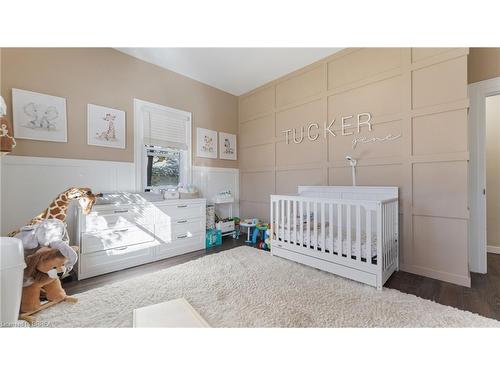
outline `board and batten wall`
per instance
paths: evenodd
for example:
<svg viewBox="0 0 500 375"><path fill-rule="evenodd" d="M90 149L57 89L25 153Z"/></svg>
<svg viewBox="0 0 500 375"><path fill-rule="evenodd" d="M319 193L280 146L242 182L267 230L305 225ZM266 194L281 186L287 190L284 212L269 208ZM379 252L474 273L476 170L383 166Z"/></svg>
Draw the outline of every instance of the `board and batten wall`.
<svg viewBox="0 0 500 375"><path fill-rule="evenodd" d="M238 126L238 98L232 95L192 79L135 58L110 48L2 48L0 60L1 92L9 107L9 116L12 121L11 88L18 88L66 98L67 110L68 143L62 143L17 139L17 146L11 154L2 158L1 212L2 224L0 234L5 234L24 225L34 216L46 208L55 196L70 186L87 186L97 191L135 191L133 113L133 99L136 98L190 112L192 116L193 181L199 183L204 193L213 194L223 180L236 195L237 184L233 182L238 173L238 161L200 158L196 157L196 128L201 127L236 134ZM88 103L124 110L126 114L127 136L125 150L87 145L87 107Z"/></svg>
<svg viewBox="0 0 500 375"><path fill-rule="evenodd" d="M470 285L468 266L468 224L469 216L467 198L468 181L467 82L467 49L423 48L368 48L344 50L241 96L239 102L240 213L244 217L269 218L269 194L295 194L298 185L351 185L351 171L345 159L346 154L358 159L357 185L400 186L401 240L401 269L410 272L462 285ZM373 132L362 129L360 136L381 137L402 134L397 140L358 145L356 149L352 149L352 136L340 136L339 124L342 116L355 115L366 111L372 114ZM329 122L335 118L337 137L319 138L315 142L305 138L301 144L286 144L283 130L305 126L312 123Z"/></svg>
<svg viewBox="0 0 500 375"><path fill-rule="evenodd" d="M200 127L235 134L238 126L237 108L238 98L233 95L171 71L140 60L110 48L2 48L2 78L1 92L10 109L12 100L11 89L15 88L38 92L66 98L68 131L68 143L44 142L20 139L12 155L36 157L49 157L94 160L106 160L122 162L133 162L133 99L135 98L186 111L192 113L192 125L193 165L215 167L238 168L238 161L200 158L196 157L196 128ZM94 104L126 111L127 135L125 149L119 149L87 145L87 104ZM12 121L12 110L8 115Z"/></svg>

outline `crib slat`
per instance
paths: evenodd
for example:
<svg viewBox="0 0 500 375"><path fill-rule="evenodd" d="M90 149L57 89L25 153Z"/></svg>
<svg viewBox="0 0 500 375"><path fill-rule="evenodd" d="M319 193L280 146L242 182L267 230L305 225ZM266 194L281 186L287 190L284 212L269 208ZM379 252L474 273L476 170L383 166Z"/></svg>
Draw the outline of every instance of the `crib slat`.
<svg viewBox="0 0 500 375"><path fill-rule="evenodd" d="M303 201L299 201L299 208L300 216L299 220L300 230L300 246L303 246L304 242L303 237L304 226L303 207Z"/></svg>
<svg viewBox="0 0 500 375"><path fill-rule="evenodd" d="M358 250L357 261L361 262L361 211L361 207L358 203L358 205L356 205L356 246Z"/></svg>
<svg viewBox="0 0 500 375"><path fill-rule="evenodd" d="M330 251L333 256L334 245L333 230L333 203L329 203L329 246L327 247L325 243L325 248L329 248Z"/></svg>
<svg viewBox="0 0 500 375"><path fill-rule="evenodd" d="M293 204L293 208L292 212L293 218L293 243L296 244L297 242L297 201L298 200L294 199Z"/></svg>
<svg viewBox="0 0 500 375"><path fill-rule="evenodd" d="M318 250L318 216L317 201L313 202L313 207L314 221L313 219L314 225L313 231L314 235L314 250Z"/></svg>
<svg viewBox="0 0 500 375"><path fill-rule="evenodd" d="M281 209L281 240L284 241L285 241L285 233L284 210L285 203L284 199L280 199Z"/></svg>
<svg viewBox="0 0 500 375"><path fill-rule="evenodd" d="M326 252L326 243L325 236L326 238L325 217L325 204L323 201L321 204L321 249L324 252Z"/></svg>
<svg viewBox="0 0 500 375"><path fill-rule="evenodd" d="M291 204L291 200L288 199L287 202L287 234L288 242L291 243Z"/></svg>
<svg viewBox="0 0 500 375"><path fill-rule="evenodd" d="M274 239L273 231L274 227L274 210L275 202L272 198L271 200L271 204L270 217L270 228L271 240Z"/></svg>
<svg viewBox="0 0 500 375"><path fill-rule="evenodd" d="M352 230L351 224L352 226L351 217L351 206L349 203L347 206L347 216L346 220L347 220L346 226L347 238L347 255L348 259L351 259L352 251L352 240L351 236Z"/></svg>
<svg viewBox="0 0 500 375"><path fill-rule="evenodd" d="M306 242L308 250L311 246L311 206L309 205L309 201L306 201L306 214L307 216L306 221L307 219L306 226Z"/></svg>
<svg viewBox="0 0 500 375"><path fill-rule="evenodd" d="M343 224L342 219L343 209L342 204L338 204L338 216L337 221L338 219L337 234L337 255L341 257L343 253L343 234L342 236L343 230Z"/></svg>
<svg viewBox="0 0 500 375"><path fill-rule="evenodd" d="M366 211L366 255L365 253L366 259L366 263L371 264L371 259L372 249L371 251L372 245L372 234L371 230L372 218L372 212L369 208Z"/></svg>

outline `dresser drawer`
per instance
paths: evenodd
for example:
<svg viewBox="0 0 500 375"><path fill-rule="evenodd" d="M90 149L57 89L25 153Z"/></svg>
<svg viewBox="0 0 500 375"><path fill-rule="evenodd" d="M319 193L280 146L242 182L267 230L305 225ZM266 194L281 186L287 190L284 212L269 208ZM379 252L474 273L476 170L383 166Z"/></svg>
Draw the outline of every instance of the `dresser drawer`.
<svg viewBox="0 0 500 375"><path fill-rule="evenodd" d="M155 241L152 231L136 226L132 226L119 229L104 230L97 232L88 232L82 234L82 253L90 253L109 249L124 248L129 246L151 242Z"/></svg>
<svg viewBox="0 0 500 375"><path fill-rule="evenodd" d="M177 240L192 237L194 233L204 232L204 221L199 218L197 219L184 219L175 221L173 224L166 223L162 223L155 226L155 235L158 240L163 243L171 243Z"/></svg>
<svg viewBox="0 0 500 375"><path fill-rule="evenodd" d="M113 249L87 254L82 254L79 260L79 279L82 279L118 270L153 261L154 259L154 247L146 247L143 245L136 245L123 249Z"/></svg>
<svg viewBox="0 0 500 375"><path fill-rule="evenodd" d="M193 236L193 234L205 231L204 230L204 222L200 219L196 219L192 220L188 220L182 223L175 223L173 226L173 233L174 241L180 239Z"/></svg>
<svg viewBox="0 0 500 375"><path fill-rule="evenodd" d="M155 210L154 207L138 206L133 207L119 207L104 210L94 211L82 217L82 232L91 232L112 229L124 228L134 226L153 227Z"/></svg>
<svg viewBox="0 0 500 375"><path fill-rule="evenodd" d="M205 232L200 233L196 233L191 236L187 236L182 238L176 239L173 243L165 244L161 244L155 248L155 259L161 259L183 254L200 250L205 248Z"/></svg>
<svg viewBox="0 0 500 375"><path fill-rule="evenodd" d="M200 203L183 203L179 202L179 204L172 205L158 206L157 217L157 223L174 222L179 219L186 219L203 217L205 210L205 205Z"/></svg>

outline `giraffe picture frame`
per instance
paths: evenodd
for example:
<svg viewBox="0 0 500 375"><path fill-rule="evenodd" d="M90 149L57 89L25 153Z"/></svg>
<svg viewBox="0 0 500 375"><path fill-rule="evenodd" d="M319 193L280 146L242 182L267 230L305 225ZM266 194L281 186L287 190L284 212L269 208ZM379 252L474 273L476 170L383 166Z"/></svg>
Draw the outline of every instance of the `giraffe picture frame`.
<svg viewBox="0 0 500 375"><path fill-rule="evenodd" d="M125 149L126 147L126 116L124 111L92 104L88 104L87 117L87 141L88 145Z"/></svg>

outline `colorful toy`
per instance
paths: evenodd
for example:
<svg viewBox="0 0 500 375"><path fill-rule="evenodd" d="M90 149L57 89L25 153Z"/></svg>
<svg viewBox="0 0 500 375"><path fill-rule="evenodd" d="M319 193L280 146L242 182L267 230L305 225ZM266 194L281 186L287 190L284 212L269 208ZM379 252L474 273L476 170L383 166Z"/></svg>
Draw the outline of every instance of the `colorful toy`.
<svg viewBox="0 0 500 375"><path fill-rule="evenodd" d="M266 223L256 224L253 234L252 239L252 243L261 249L266 250L267 248L266 244L267 232L269 228L269 224ZM261 239L262 240L257 243L257 239L260 234Z"/></svg>
<svg viewBox="0 0 500 375"><path fill-rule="evenodd" d="M221 245L222 243L222 233L220 230L214 229L208 229L206 233L206 249L212 248L212 247Z"/></svg>

